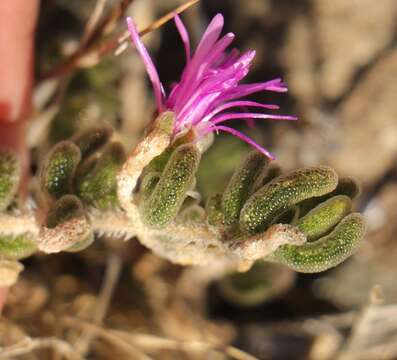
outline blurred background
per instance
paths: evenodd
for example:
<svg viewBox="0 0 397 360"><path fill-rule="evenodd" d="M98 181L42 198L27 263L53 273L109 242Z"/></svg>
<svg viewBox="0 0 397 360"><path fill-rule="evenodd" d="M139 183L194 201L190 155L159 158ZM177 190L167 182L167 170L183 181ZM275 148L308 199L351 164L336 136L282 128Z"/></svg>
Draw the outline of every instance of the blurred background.
<svg viewBox="0 0 397 360"><path fill-rule="evenodd" d="M258 122L253 129L237 121L236 126L272 151L283 168L288 170L307 165L331 165L341 175L353 176L362 183L362 195L356 206L367 218L368 234L357 254L337 268L315 275L297 274L284 267L259 263L250 271L208 283L193 269L176 266L152 254L135 241L123 242L119 239L101 238L82 253L33 257L24 262L26 268L17 285L11 289L0 325L0 346L10 346L27 337L58 337L73 345L73 352L63 348L64 343L50 344L50 348L29 352L18 358L29 359L57 359L76 356L89 359L331 359L397 359L397 38L397 0L217 0L202 0L181 14L195 45L211 18L220 11L225 17L225 31L236 33L235 46L241 49L254 49L258 52L246 82L264 81L281 76L289 85L289 94L258 94L256 100L280 105L283 114L297 114L299 122ZM124 16L131 15L141 30L184 2L177 0L42 0L36 35L33 111L27 137L33 173L51 145L101 120L115 126L117 137L130 149L141 137L155 110L151 89L142 63L131 47L117 56L105 49L114 36L124 31ZM244 143L228 135L219 135L201 163L197 185L204 196L223 190L232 172L249 150ZM184 50L174 24L172 20L143 37L155 61L164 85L178 80L184 65ZM87 33L87 24L99 2L103 5L99 21L114 16L99 33Z"/></svg>

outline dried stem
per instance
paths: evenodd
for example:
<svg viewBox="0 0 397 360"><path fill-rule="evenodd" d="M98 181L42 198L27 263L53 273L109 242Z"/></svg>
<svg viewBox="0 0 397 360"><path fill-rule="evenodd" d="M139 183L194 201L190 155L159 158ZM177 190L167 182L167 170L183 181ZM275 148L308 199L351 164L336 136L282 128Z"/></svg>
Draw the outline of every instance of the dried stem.
<svg viewBox="0 0 397 360"><path fill-rule="evenodd" d="M87 21L85 29L84 34L80 42L80 46L82 47L86 45L92 38L93 35L101 17L103 13L106 3L107 0L97 0L95 7L88 21Z"/></svg>
<svg viewBox="0 0 397 360"><path fill-rule="evenodd" d="M58 353L63 356L67 359L74 360L84 360L84 358L77 354L70 344L63 340L54 337L42 338L37 338L33 339L28 337L20 342L14 345L4 348L0 348L0 357L4 359L13 359L18 356L28 354L35 350L45 348L51 348Z"/></svg>
<svg viewBox="0 0 397 360"><path fill-rule="evenodd" d="M96 27L91 31L89 36L84 36L77 50L60 64L56 66L41 77L41 81L54 77L65 76L71 72L76 68L81 67L94 66L104 57L114 50L119 54L125 49L125 45L122 45L122 50L116 50L121 44L127 40L129 35L127 31L115 36L104 42L98 44L97 41L105 31L107 31L124 13L128 5L134 0L123 0L108 16L98 23ZM158 28L173 18L175 14L179 14L198 2L200 0L190 0L162 17L147 27L140 31L140 35L142 36Z"/></svg>
<svg viewBox="0 0 397 360"><path fill-rule="evenodd" d="M95 308L95 312L93 318L93 322L98 325L102 323L104 318L106 314L120 274L122 264L120 259L117 255L111 254L108 258L106 267L105 278L103 282L102 286ZM89 329L86 329L76 343L75 342L74 347L83 357L88 352L91 341L96 337L95 333Z"/></svg>
<svg viewBox="0 0 397 360"><path fill-rule="evenodd" d="M213 345L209 343L201 341L180 341L159 336L137 333L129 333L124 331L111 329L105 329L93 324L69 317L66 317L63 322L65 326L91 329L97 333L97 335L115 344L123 344L124 348L133 344L134 346L143 350L151 351L158 350L166 350L183 351L188 353L197 352L204 352L213 351L220 352L228 356L232 359L241 360L258 360L257 358L247 353L232 346L221 346Z"/></svg>
<svg viewBox="0 0 397 360"><path fill-rule="evenodd" d="M67 317L62 320L64 326L77 328L84 329L96 334L99 337L109 342L132 356L130 357L145 360L152 360L151 358L130 343L125 341L117 336L113 334L112 330L104 329L97 325L89 323L84 322L80 320L73 318Z"/></svg>

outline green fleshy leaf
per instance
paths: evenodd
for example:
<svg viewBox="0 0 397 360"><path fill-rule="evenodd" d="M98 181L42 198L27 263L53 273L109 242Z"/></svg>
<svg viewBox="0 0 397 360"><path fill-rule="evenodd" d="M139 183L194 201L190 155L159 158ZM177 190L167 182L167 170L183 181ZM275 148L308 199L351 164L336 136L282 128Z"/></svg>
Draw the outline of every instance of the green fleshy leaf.
<svg viewBox="0 0 397 360"><path fill-rule="evenodd" d="M269 166L264 169L258 178L253 187L254 192L255 191L257 190L268 183L275 178L281 175L282 174L282 170L280 166L279 165L275 163L271 163Z"/></svg>
<svg viewBox="0 0 397 360"><path fill-rule="evenodd" d="M218 284L221 294L230 302L239 306L249 307L258 305L272 299L288 289L294 279L293 272L287 268L277 264L273 264L258 260L254 264L247 272L238 272L230 274L223 278Z"/></svg>
<svg viewBox="0 0 397 360"><path fill-rule="evenodd" d="M197 173L197 187L204 199L208 199L212 194L219 193L223 193L225 186L228 182L236 169L243 161L250 149L248 145L237 138L229 136L223 134L219 134L211 147L206 151L201 160L199 169ZM215 168L217 172L213 172Z"/></svg>
<svg viewBox="0 0 397 360"><path fill-rule="evenodd" d="M313 241L328 233L351 211L352 203L349 197L342 195L337 195L320 204L309 212L303 217L299 219L296 225L306 236L308 241Z"/></svg>
<svg viewBox="0 0 397 360"><path fill-rule="evenodd" d="M82 204L78 197L71 195L65 195L55 202L50 209L47 215L45 226L50 229L52 229L59 225L67 222L72 219L76 218L85 217L85 212Z"/></svg>
<svg viewBox="0 0 397 360"><path fill-rule="evenodd" d="M239 219L241 209L251 193L252 186L259 175L263 170L268 165L269 161L266 156L258 152L252 151L234 173L222 197L222 208L224 216L225 226L231 226L237 224Z"/></svg>
<svg viewBox="0 0 397 360"><path fill-rule="evenodd" d="M334 170L328 167L309 167L296 170L276 178L264 186L252 195L245 204L241 212L240 219L240 227L245 232L253 234L258 233L263 231L272 223L273 219L289 208L306 199L311 197L323 195L335 189L337 182L337 176Z"/></svg>
<svg viewBox="0 0 397 360"><path fill-rule="evenodd" d="M86 94L80 93L73 95L66 98L61 109L60 110L53 119L50 125L49 134L49 139L52 144L57 143L60 141L70 138L79 128L84 118L82 114L83 114L89 103L89 100Z"/></svg>
<svg viewBox="0 0 397 360"><path fill-rule="evenodd" d="M331 195L344 195L349 197L353 200L357 199L357 197L359 197L361 193L361 186L357 180L353 178L349 177L341 177L339 180L338 185L333 194Z"/></svg>
<svg viewBox="0 0 397 360"><path fill-rule="evenodd" d="M72 137L71 140L73 142L79 147L83 160L89 156L95 152L101 149L110 139L113 133L111 126L107 124L102 124L97 126L90 128Z"/></svg>
<svg viewBox="0 0 397 360"><path fill-rule="evenodd" d="M67 141L62 141L53 147L45 160L41 170L40 178L42 190L54 198L59 198L64 195L72 192L73 179L77 166L81 159L81 154L80 150L73 142Z"/></svg>
<svg viewBox="0 0 397 360"><path fill-rule="evenodd" d="M331 192L322 196L309 199L303 201L299 204L301 216L305 215L312 209L318 205L324 202L332 197L339 195L344 195L348 197L353 200L357 199L361 192L361 187L359 183L355 179L348 177L341 177L339 179L337 187Z"/></svg>
<svg viewBox="0 0 397 360"><path fill-rule="evenodd" d="M141 183L140 190L141 197L141 201L145 201L149 198L158 182L160 179L161 174L158 172L149 172L144 175Z"/></svg>
<svg viewBox="0 0 397 360"><path fill-rule="evenodd" d="M167 112L162 112L154 121L153 126L159 131L167 135L172 135L174 128L176 119L175 114L171 111L165 111Z"/></svg>
<svg viewBox="0 0 397 360"><path fill-rule="evenodd" d="M54 253L62 251L78 251L86 247L92 243L93 235L91 224L79 198L73 195L65 195L55 202L50 209L47 215L46 221L40 232L38 241L39 249L47 253Z"/></svg>
<svg viewBox="0 0 397 360"><path fill-rule="evenodd" d="M272 254L268 259L279 262L284 264L296 271L306 273L315 273L323 271L338 265L352 255L357 248L365 234L365 222L363 216L357 213L352 213L343 219L330 234L313 242L306 243L302 246L288 245L283 245Z"/></svg>
<svg viewBox="0 0 397 360"><path fill-rule="evenodd" d="M194 179L195 174L200 160L200 153L197 147L192 144L186 144L180 146L174 151L167 164L162 174L160 179L149 198L145 201L141 201L140 206L140 210L143 222L148 226L154 228L160 228L164 227L172 221L178 212Z"/></svg>
<svg viewBox="0 0 397 360"><path fill-rule="evenodd" d="M85 161L80 167L76 176L76 182L77 194L85 204L102 209L106 209L112 207L117 206L118 202L117 197L117 183L116 178L119 171L126 158L125 152L121 144L115 142L109 144L105 149L103 153L98 159L95 155Z"/></svg>
<svg viewBox="0 0 397 360"><path fill-rule="evenodd" d="M11 259L16 260L28 257L29 256L36 252L37 248L36 237L33 233L29 232L17 235L7 234L9 235L0 234L0 258Z"/></svg>
<svg viewBox="0 0 397 360"><path fill-rule="evenodd" d="M4 211L10 204L13 200L17 191L20 179L20 173L21 171L19 162L15 155L10 152L6 150L0 150L0 211Z"/></svg>
<svg viewBox="0 0 397 360"><path fill-rule="evenodd" d="M189 143L194 140L194 134L191 132L189 132L184 135L174 140L172 144L161 154L153 159L144 170L144 176L149 173L162 173L166 165L174 151L181 145Z"/></svg>

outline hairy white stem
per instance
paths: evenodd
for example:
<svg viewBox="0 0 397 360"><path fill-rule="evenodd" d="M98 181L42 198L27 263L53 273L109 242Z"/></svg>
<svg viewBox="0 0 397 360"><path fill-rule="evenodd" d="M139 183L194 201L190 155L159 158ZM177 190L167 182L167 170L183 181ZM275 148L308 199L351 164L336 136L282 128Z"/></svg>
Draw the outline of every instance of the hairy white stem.
<svg viewBox="0 0 397 360"><path fill-rule="evenodd" d="M33 214L12 215L0 214L0 233L21 234L28 231L38 236L37 241L40 250L49 253L72 249L73 246L85 241L92 232L97 234L127 239L137 237L140 242L160 256L178 264L189 265L205 265L217 262L221 259L235 263L238 270L247 270L255 260L267 256L283 244L302 245L306 240L305 236L295 227L281 224L272 226L265 233L233 240L226 240L222 231L208 226L205 219L197 222L186 219L182 221L177 219L162 229L154 229L147 226L142 222L138 207L139 198L135 194L137 183L145 167L155 158L163 153L171 143L175 120L175 115L171 112L164 112L155 119L151 130L130 154L117 176L117 193L120 209L114 209L103 211L91 208L84 210L88 217L83 216L74 218L51 229L41 225L35 218ZM203 152L212 139L208 136L200 145Z"/></svg>
<svg viewBox="0 0 397 360"><path fill-rule="evenodd" d="M0 213L0 234L7 235L15 235L15 236L27 233L30 233L34 235L37 235L39 231L39 226L38 228L37 222L33 213L12 214L4 213Z"/></svg>
<svg viewBox="0 0 397 360"><path fill-rule="evenodd" d="M139 216L137 208L133 198L133 192L137 184L139 178L143 170L153 159L161 154L169 145L171 141L173 126L175 120L173 112L163 112L154 122L154 126L152 130L136 147L128 157L117 177L117 193L120 204L127 213L131 220L135 221Z"/></svg>
<svg viewBox="0 0 397 360"><path fill-rule="evenodd" d="M279 247L286 244L297 245L303 245L306 241L306 237L297 227L287 224L275 224L269 228L266 232L245 238L241 241L237 240L230 243L230 250L239 257L251 261L255 261L272 253Z"/></svg>

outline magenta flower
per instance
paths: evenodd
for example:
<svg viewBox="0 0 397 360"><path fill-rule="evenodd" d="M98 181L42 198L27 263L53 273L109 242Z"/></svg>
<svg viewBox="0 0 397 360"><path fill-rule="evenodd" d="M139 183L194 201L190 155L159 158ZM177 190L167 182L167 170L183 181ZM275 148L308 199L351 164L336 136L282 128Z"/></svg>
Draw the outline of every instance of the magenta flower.
<svg viewBox="0 0 397 360"><path fill-rule="evenodd" d="M239 83L249 72L250 65L255 55L255 50L250 50L240 54L236 48L226 53L227 48L234 39L234 34L230 32L220 38L224 23L222 14L217 14L212 20L201 39L193 55L191 55L189 36L185 27L177 14L174 19L185 48L186 56L186 65L182 73L180 81L173 87L167 97L155 66L141 40L135 25L131 18L127 18L127 24L133 42L142 58L153 86L158 113L169 110L175 113L176 119L174 133L175 137L191 128L199 138L211 132L223 131L230 133L246 142L273 160L274 155L242 133L222 124L227 121L238 119L250 120L255 119L297 120L296 116L266 114L255 112L245 112L245 108L258 108L274 110L279 109L278 105L260 103L252 101L238 99L260 91L287 92L287 87L279 78L270 81L243 85Z"/></svg>

